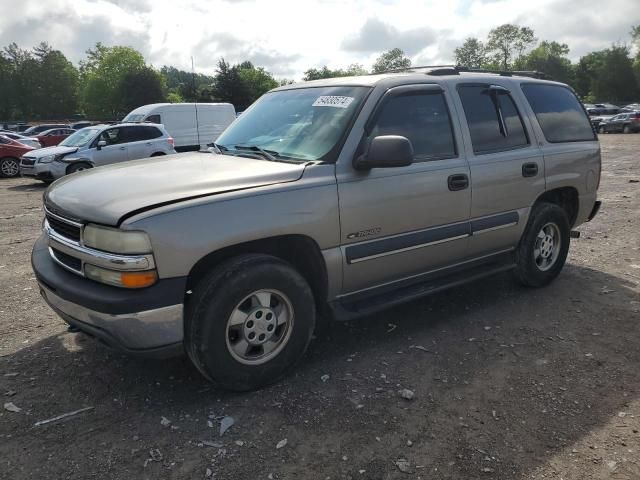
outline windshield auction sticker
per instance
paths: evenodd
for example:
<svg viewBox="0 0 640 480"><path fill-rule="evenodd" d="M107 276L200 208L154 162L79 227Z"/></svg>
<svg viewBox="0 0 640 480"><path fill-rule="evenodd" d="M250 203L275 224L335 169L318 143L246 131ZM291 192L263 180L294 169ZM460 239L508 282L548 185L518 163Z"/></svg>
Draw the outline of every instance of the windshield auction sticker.
<svg viewBox="0 0 640 480"><path fill-rule="evenodd" d="M312 106L317 107L324 107L347 108L351 104L355 97L337 96L320 96L315 101Z"/></svg>

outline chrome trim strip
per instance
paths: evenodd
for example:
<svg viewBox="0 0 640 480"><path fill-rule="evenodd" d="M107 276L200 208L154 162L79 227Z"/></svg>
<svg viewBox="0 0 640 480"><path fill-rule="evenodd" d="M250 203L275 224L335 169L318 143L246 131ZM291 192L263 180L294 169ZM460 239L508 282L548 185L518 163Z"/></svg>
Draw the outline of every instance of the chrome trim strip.
<svg viewBox="0 0 640 480"><path fill-rule="evenodd" d="M142 255L122 255L109 253L82 246L77 243L58 234L49 226L48 222L45 221L45 230L48 236L48 244L64 253L79 259L83 263L89 263L96 266L112 270L123 271L138 271L154 269L156 265L152 254ZM70 270L77 273L81 273L72 269Z"/></svg>
<svg viewBox="0 0 640 480"><path fill-rule="evenodd" d="M512 222L510 223L484 229L478 230L473 231L473 235L478 235L486 233L493 231L510 227L515 226L519 223L517 222Z"/></svg>
<svg viewBox="0 0 640 480"><path fill-rule="evenodd" d="M403 248L382 253L354 259L350 261L351 264L355 264L360 262L383 257L390 255L401 253L425 247L444 243L460 239L469 237L471 235L469 234L462 235L451 237L444 239Z"/></svg>
<svg viewBox="0 0 640 480"><path fill-rule="evenodd" d="M358 290L352 291L341 295L335 296L336 300L340 300L350 296L362 293L371 290L391 285L419 277L435 273L460 266L465 264L510 252L516 249L512 247L504 249L493 253L477 257L441 267L398 279L393 280Z"/></svg>
<svg viewBox="0 0 640 480"><path fill-rule="evenodd" d="M75 222L55 214L51 212L44 206L44 210L46 215L49 215L64 223L77 227L81 229L84 225L81 223Z"/></svg>

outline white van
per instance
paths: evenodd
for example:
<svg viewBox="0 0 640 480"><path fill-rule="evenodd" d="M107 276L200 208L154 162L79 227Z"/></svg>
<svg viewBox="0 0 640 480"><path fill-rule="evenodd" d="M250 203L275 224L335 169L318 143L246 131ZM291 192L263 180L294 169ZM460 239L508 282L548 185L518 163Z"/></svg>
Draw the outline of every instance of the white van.
<svg viewBox="0 0 640 480"><path fill-rule="evenodd" d="M163 125L175 141L175 150L179 152L204 149L209 143L214 142L217 138L236 118L235 107L230 103L157 103L142 106L133 110L124 118L122 122L148 122Z"/></svg>

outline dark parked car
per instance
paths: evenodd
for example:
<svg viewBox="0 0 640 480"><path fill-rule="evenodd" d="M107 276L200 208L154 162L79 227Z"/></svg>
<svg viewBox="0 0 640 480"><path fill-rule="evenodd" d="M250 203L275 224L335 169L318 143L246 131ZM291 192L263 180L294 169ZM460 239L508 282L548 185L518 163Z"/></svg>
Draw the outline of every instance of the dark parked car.
<svg viewBox="0 0 640 480"><path fill-rule="evenodd" d="M608 120L601 123L598 128L599 133L634 133L640 131L640 112L634 112L630 113L623 113L614 116Z"/></svg>
<svg viewBox="0 0 640 480"><path fill-rule="evenodd" d="M26 136L31 136L35 137L48 130L54 129L69 128L69 124L40 124L42 125L37 125L27 129L22 133Z"/></svg>
<svg viewBox="0 0 640 480"><path fill-rule="evenodd" d="M593 108L587 108L587 111L590 117L591 116L615 115L620 113L621 107L611 104L594 104Z"/></svg>

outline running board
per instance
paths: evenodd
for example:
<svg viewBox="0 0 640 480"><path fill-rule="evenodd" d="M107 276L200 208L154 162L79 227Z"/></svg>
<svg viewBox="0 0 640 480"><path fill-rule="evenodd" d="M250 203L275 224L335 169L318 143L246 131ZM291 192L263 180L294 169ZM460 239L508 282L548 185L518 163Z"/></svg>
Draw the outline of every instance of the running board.
<svg viewBox="0 0 640 480"><path fill-rule="evenodd" d="M401 286L383 293L364 295L360 294L354 299L347 297L331 302L330 305L335 321L346 321L369 315L394 306L480 279L492 275L511 270L516 267L511 256L508 262L496 262L486 263L435 277L431 275L426 279L420 282Z"/></svg>

